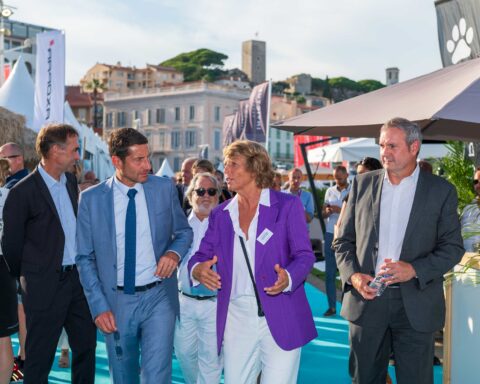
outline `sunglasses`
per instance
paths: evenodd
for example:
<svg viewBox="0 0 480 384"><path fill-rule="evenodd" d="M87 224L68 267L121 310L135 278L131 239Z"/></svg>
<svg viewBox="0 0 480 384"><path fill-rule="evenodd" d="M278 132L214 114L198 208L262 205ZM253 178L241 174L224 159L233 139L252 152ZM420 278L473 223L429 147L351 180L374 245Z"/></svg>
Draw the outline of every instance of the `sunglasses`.
<svg viewBox="0 0 480 384"><path fill-rule="evenodd" d="M203 188L199 188L195 190L196 195L201 197L205 195L205 193L208 193L208 195L213 197L214 196L217 194L217 189L213 188L209 188L207 189Z"/></svg>
<svg viewBox="0 0 480 384"><path fill-rule="evenodd" d="M473 180L473 185L477 185L479 182L479 180Z"/></svg>
<svg viewBox="0 0 480 384"><path fill-rule="evenodd" d="M22 155L12 155L8 156L4 156L0 158L7 159L11 159L20 157Z"/></svg>

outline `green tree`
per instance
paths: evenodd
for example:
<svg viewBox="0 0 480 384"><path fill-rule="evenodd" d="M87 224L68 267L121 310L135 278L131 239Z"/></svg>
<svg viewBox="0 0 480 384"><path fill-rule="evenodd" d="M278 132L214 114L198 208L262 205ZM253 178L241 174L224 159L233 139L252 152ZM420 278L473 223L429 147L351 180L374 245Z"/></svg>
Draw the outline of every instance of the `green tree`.
<svg viewBox="0 0 480 384"><path fill-rule="evenodd" d="M435 165L440 168L440 173L450 182L455 186L458 196L458 203L459 213L463 211L463 208L473 200L475 195L472 187L472 183L474 171L475 168L472 160L465 156L465 152L464 143L457 141L449 141L446 145L449 151L448 155L438 161Z"/></svg>
<svg viewBox="0 0 480 384"><path fill-rule="evenodd" d="M214 81L225 74L224 68L224 61L229 58L227 55L204 48L203 48L190 52L182 53L159 64L162 66L170 66L184 73L184 81L197 81L199 80Z"/></svg>
<svg viewBox="0 0 480 384"><path fill-rule="evenodd" d="M357 82L363 92L367 93L385 87L385 85L380 82L380 81L368 79L364 79L366 80L361 80Z"/></svg>
<svg viewBox="0 0 480 384"><path fill-rule="evenodd" d="M98 79L92 79L92 80L84 84L83 90L88 93L92 93L93 97L93 105L94 109L93 114L93 123L92 125L94 129L98 128L98 94L103 92L107 90L107 85Z"/></svg>
<svg viewBox="0 0 480 384"><path fill-rule="evenodd" d="M349 90L360 91L362 90L360 85L355 81L345 77L337 77L335 78L330 78L328 82L331 88L335 88Z"/></svg>

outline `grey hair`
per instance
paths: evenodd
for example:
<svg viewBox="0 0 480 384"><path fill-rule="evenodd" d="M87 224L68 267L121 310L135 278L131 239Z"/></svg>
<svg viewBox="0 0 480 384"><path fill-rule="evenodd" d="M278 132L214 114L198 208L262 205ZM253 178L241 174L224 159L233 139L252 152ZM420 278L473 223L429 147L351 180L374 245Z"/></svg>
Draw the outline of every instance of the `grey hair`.
<svg viewBox="0 0 480 384"><path fill-rule="evenodd" d="M421 146L422 140L422 135L420 127L415 123L408 120L404 118L399 117L395 117L386 122L381 128L380 133L390 128L397 128L401 130L405 133L406 137L406 141L409 146L415 141L418 141Z"/></svg>
<svg viewBox="0 0 480 384"><path fill-rule="evenodd" d="M195 187L197 180L203 177L209 179L217 190L217 196L220 197L221 193L221 186L217 179L214 175L210 173L205 172L203 173L199 173L194 176L186 192L186 196L191 205L192 203L192 198Z"/></svg>

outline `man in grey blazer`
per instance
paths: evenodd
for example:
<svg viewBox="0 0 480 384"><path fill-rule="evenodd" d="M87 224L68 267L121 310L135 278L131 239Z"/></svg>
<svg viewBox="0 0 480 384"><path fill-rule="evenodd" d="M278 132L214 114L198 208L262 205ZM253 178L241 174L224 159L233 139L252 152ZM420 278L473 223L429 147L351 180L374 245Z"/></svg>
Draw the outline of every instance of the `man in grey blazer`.
<svg viewBox="0 0 480 384"><path fill-rule="evenodd" d="M341 315L350 321L350 373L354 383L385 383L390 351L395 353L397 383L402 384L420 383L424 384L433 383L433 366L434 332L444 326L445 306L443 291L443 275L459 262L464 252L457 209L457 195L454 187L443 179L420 170L416 162L421 143L421 131L417 125L405 119L394 118L383 125L380 132L380 153L384 169L363 174L356 177L352 185L345 217L334 245L344 291L343 305ZM387 287L382 295L377 296L377 289L368 286L379 274Z"/></svg>
<svg viewBox="0 0 480 384"><path fill-rule="evenodd" d="M116 172L113 177L102 183L86 190L81 194L77 226L77 254L76 261L81 281L95 324L105 335L111 376L114 383L171 383L174 324L179 308L178 299L176 269L179 262L189 248L192 240L192 233L178 200L176 189L170 179L149 175L150 168L148 142L145 136L130 127L113 131L109 140L109 149Z"/></svg>

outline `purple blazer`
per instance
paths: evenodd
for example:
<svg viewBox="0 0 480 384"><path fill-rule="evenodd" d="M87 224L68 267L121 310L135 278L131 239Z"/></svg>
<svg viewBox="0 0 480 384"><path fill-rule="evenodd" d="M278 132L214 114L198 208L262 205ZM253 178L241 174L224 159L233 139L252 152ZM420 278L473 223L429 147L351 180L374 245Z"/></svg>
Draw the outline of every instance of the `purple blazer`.
<svg viewBox="0 0 480 384"><path fill-rule="evenodd" d="M266 320L274 340L283 350L290 350L303 346L317 336L312 314L303 285L306 278L312 268L315 259L309 238L304 209L299 198L288 194L270 190L270 207L260 205L257 233L257 238L267 227L273 234L264 246L256 240L255 261L255 278ZM195 263L206 261L218 255L217 272L221 276L222 288L218 291L217 312L217 345L219 353L222 345L232 285L233 248L235 234L228 210L224 210L229 200L214 209L209 218L209 226L198 251L193 255L188 264L189 272ZM277 263L289 272L292 281L291 292L270 296L266 294L263 289L273 285L278 278L273 266ZM251 316L258 316L255 312Z"/></svg>

